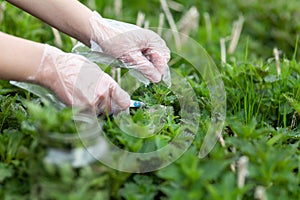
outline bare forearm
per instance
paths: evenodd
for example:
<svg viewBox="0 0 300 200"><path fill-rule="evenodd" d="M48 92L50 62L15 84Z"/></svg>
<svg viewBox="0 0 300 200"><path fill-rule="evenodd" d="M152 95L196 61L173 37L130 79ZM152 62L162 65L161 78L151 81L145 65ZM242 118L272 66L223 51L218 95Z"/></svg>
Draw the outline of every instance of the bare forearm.
<svg viewBox="0 0 300 200"><path fill-rule="evenodd" d="M33 15L61 31L73 37L82 42L88 46L90 46L90 30L88 20L92 15L92 11L78 1L76 0L8 0L9 2Z"/></svg>
<svg viewBox="0 0 300 200"><path fill-rule="evenodd" d="M38 68L43 54L44 46L43 44L38 43L19 38L0 32L0 46L1 50L0 57L0 79L24 81L30 76L34 76Z"/></svg>

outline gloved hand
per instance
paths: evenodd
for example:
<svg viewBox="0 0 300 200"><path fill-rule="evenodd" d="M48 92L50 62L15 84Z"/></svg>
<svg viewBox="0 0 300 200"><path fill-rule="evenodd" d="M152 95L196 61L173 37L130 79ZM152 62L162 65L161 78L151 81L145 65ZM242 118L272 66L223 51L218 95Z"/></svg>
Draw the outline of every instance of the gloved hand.
<svg viewBox="0 0 300 200"><path fill-rule="evenodd" d="M97 114L107 112L112 113L116 113L129 107L130 103L130 96L124 91L120 87L111 77L102 71L99 67L82 56L63 52L57 48L45 45L43 56L39 67L34 77L28 77L28 81L40 84L52 90L58 97L61 100L66 104L70 106L88 107L93 109Z"/></svg>
<svg viewBox="0 0 300 200"><path fill-rule="evenodd" d="M162 78L170 83L170 78L169 69L167 64L170 58L170 51L160 36L152 31L130 24L113 20L102 18L98 13L94 12L94 16L90 18L91 38L91 48L95 51L101 51L117 58L127 65L130 68L136 69L143 74L146 78L155 83L159 82Z"/></svg>

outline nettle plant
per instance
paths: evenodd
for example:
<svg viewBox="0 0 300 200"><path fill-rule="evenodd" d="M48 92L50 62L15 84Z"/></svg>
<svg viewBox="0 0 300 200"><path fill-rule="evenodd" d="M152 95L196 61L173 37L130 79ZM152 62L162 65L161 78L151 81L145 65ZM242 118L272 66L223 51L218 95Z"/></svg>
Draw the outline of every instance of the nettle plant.
<svg viewBox="0 0 300 200"><path fill-rule="evenodd" d="M148 152L156 150L168 144L176 135L180 126L180 117L177 109L178 105L175 95L162 84L156 85L151 85L149 86L143 86L137 90L135 92L132 96L133 99L138 99L146 104L146 108L132 109L130 110L131 120L126 121L126 127L121 127L137 135L134 137L122 131L118 125L114 123L113 118L104 123L104 131L110 139L124 148L129 148L129 150L137 152L140 151L148 151ZM149 127L150 124L153 128L157 129L157 133L150 137L146 135L150 135L149 130L152 131L152 127ZM125 128L130 127L132 128Z"/></svg>

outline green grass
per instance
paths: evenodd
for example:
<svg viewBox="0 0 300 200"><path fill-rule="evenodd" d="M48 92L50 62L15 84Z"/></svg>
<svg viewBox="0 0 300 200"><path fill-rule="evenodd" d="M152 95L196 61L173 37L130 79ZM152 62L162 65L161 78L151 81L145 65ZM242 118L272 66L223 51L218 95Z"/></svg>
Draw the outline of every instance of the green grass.
<svg viewBox="0 0 300 200"><path fill-rule="evenodd" d="M39 164L46 151L39 143L39 126L43 125L44 130L60 130L60 121L65 121L67 125L72 120L69 109L59 112L53 107L44 103L34 95L10 85L7 81L0 81L0 199L124 199L128 200L149 199L229 199L299 199L299 175L300 103L300 69L298 45L299 23L298 0L284 1L252 1L246 2L238 0L221 1L217 0L209 1L177 0L183 4L183 11L171 11L177 21L191 5L196 5L200 13L200 23L197 31L192 32L190 36L199 42L213 58L221 74L227 97L227 113L223 135L224 143L218 142L210 153L203 160L197 157L210 121L211 103L208 90L202 78L185 60L172 55L172 68L179 74L185 77L195 92L201 112L198 132L190 148L173 164L154 172L138 174L132 174L118 171L97 163L76 169L63 165L58 168L47 166L41 171ZM162 84L138 88L131 98L143 101L148 105L162 104L174 108L166 114L160 133L146 139L137 138L124 134L113 119L107 118L104 122L104 129L108 138L115 144L124 149L136 152L149 152L167 145L180 131L180 106L176 96ZM36 41L55 45L55 40L50 28L36 19L7 4L0 30L2 31ZM135 23L138 11L143 11L153 27L158 25L158 14L162 11L157 0L149 1L123 0L124 11L120 20ZM220 39L230 36L233 23L241 13L245 18L244 27L236 51L227 57L228 63L221 64ZM113 1L83 1L93 9L97 9L105 17L117 18L113 8ZM153 116L143 109L132 112L132 122L147 125ZM244 156L248 157L247 172L244 186L238 188L239 160ZM281 74L277 73L273 50L275 46L281 51L280 58ZM210 15L212 26L211 35L207 35L203 14L205 11ZM64 51L70 51L72 43L69 37L62 34ZM258 190L262 188L262 197L257 197ZM39 193L39 187L47 188ZM149 166L152 162L145 162ZM30 194L30 190L36 192ZM47 173L47 177L42 174Z"/></svg>

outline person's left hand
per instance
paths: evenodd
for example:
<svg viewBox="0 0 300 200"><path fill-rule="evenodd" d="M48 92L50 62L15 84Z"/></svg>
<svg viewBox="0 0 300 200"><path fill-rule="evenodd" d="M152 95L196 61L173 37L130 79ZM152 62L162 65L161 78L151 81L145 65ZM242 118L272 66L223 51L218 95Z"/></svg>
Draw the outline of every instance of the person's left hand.
<svg viewBox="0 0 300 200"><path fill-rule="evenodd" d="M127 110L130 105L130 95L125 91L107 74L103 71L94 63L85 58L85 57L74 54L64 52L54 47L45 44L44 48L44 52L39 66L34 76L28 77L26 81L39 84L53 91L62 102L69 106L92 109L97 114L109 112L109 114L113 113L116 114L121 111Z"/></svg>
<svg viewBox="0 0 300 200"><path fill-rule="evenodd" d="M90 18L90 25L92 34L91 39L91 44L92 50L101 51L117 58L126 64L130 68L136 69L143 74L146 78L155 83L160 82L163 76L169 76L169 69L167 64L170 58L170 51L166 45L165 41L160 36L154 32L131 24L126 23L103 18L98 13L94 13L94 16Z"/></svg>

